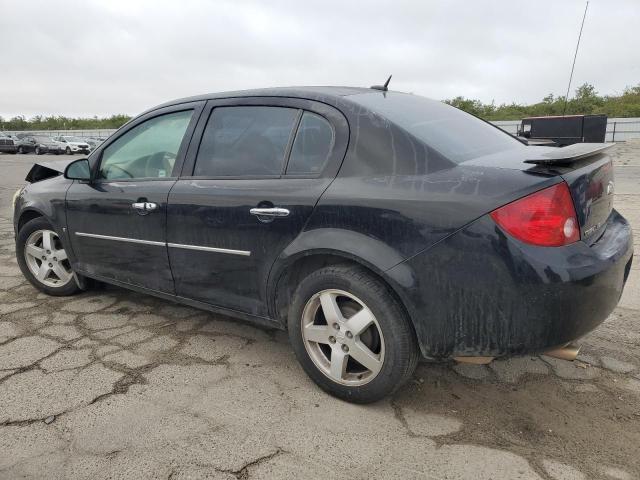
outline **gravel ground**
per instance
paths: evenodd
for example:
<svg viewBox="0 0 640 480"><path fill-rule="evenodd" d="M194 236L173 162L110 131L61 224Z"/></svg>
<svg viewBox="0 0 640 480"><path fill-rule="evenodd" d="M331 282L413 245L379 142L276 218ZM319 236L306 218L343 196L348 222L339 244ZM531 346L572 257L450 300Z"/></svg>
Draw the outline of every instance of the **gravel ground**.
<svg viewBox="0 0 640 480"><path fill-rule="evenodd" d="M52 298L39 293L23 279L16 263L9 200L35 158L31 156L0 155L0 180L0 478L160 478L183 479L310 478L545 479L640 479L640 262L636 255L627 288L618 308L602 326L580 341L584 347L578 361L569 363L542 356L499 360L487 366L422 364L411 382L393 397L371 406L354 406L325 395L308 380L295 360L284 333L258 329L238 321L109 286L69 298ZM640 252L640 143L626 143L616 148L616 207L635 225L636 252Z"/></svg>

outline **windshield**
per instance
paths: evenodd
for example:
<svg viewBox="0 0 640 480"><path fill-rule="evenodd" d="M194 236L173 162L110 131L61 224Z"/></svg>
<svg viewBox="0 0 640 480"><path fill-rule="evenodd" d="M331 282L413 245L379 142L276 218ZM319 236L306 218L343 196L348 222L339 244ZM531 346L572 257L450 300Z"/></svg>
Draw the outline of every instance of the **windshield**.
<svg viewBox="0 0 640 480"><path fill-rule="evenodd" d="M364 94L350 95L349 99L381 115L407 131L451 161L458 163L478 157L511 149L526 148L523 144L505 132L469 114L441 102L414 95L395 92L373 92Z"/></svg>

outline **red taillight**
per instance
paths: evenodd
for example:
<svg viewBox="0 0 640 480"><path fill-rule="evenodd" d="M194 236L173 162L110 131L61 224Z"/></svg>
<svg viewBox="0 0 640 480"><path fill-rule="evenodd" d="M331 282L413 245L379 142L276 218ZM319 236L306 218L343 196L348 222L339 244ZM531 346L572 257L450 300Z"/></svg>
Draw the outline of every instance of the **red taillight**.
<svg viewBox="0 0 640 480"><path fill-rule="evenodd" d="M562 182L522 198L495 210L490 214L494 221L512 236L526 243L535 245L552 247L566 245L578 241L581 237L574 207L567 184Z"/></svg>

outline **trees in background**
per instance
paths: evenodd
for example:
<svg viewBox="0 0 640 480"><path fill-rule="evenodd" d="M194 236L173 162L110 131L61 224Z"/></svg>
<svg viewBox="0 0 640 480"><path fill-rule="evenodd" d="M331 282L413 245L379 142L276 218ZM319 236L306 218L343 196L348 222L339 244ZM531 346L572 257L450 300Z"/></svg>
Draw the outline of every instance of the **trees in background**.
<svg viewBox="0 0 640 480"><path fill-rule="evenodd" d="M0 117L0 130L16 131L27 130L74 130L97 129L114 129L118 128L128 121L131 117L121 114L117 115L113 115L107 118L100 118L96 117L90 118L72 118L61 116L37 116L27 119L23 116L17 116L7 120Z"/></svg>
<svg viewBox="0 0 640 480"><path fill-rule="evenodd" d="M566 114L605 114L611 117L640 117L640 85L633 87L627 87L621 95L611 95L599 96L593 85L586 83L576 89L575 96L567 102ZM489 104L483 104L480 100L476 100L458 97L444 102L487 120L518 120L525 117L536 116L563 115L564 106L564 96L556 97L551 93L540 102L530 105L525 105L514 103L496 106L493 102Z"/></svg>
<svg viewBox="0 0 640 480"><path fill-rule="evenodd" d="M611 117L640 117L640 84L634 87L627 87L621 95L611 95L599 96L593 85L586 83L576 89L575 96L567 102L566 114L605 114ZM525 117L536 116L563 115L564 105L564 96L557 97L549 93L541 102L530 105L525 105L514 103L496 106L494 102L487 104L475 99L470 99L460 96L443 101L448 104L487 120L518 120ZM36 116L28 120L23 116L19 116L6 120L0 117L0 130L16 131L27 130L56 130L115 129L120 127L132 117L120 114L104 118L72 118L61 116Z"/></svg>

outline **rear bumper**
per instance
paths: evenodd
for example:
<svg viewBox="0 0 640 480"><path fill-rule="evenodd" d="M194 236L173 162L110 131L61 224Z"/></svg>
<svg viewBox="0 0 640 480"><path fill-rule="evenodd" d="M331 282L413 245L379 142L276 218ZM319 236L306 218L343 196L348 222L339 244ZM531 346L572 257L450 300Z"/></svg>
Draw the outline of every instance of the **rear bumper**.
<svg viewBox="0 0 640 480"><path fill-rule="evenodd" d="M607 227L600 239L590 246L581 241L564 247L543 248L527 245L508 236L486 215L432 248L386 272L399 290L412 317L423 354L428 357L441 358L455 356L500 356L541 352L581 337L602 323L616 306L629 273L633 251L632 233L628 222L614 210L607 221Z"/></svg>

